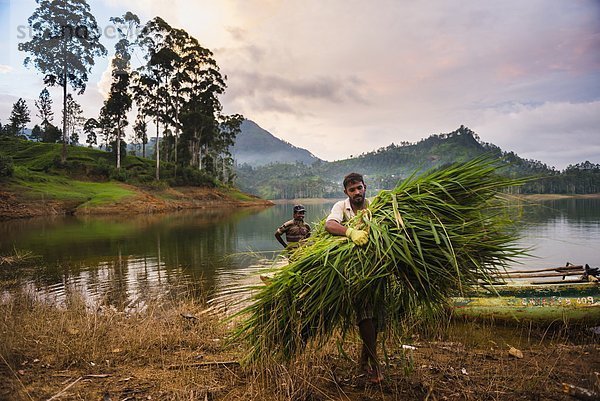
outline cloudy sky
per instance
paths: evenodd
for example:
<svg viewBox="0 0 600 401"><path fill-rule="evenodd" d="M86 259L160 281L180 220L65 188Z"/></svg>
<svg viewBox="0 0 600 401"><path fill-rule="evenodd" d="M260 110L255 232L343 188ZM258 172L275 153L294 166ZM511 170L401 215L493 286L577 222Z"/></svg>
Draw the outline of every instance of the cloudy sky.
<svg viewBox="0 0 600 401"><path fill-rule="evenodd" d="M475 0L398 1L312 0L294 1L260 0L87 0L105 34L102 41L111 53L113 44L108 18L131 10L144 21L158 15L175 27L182 27L213 51L222 72L228 76L228 91L222 98L225 114L240 113L277 136L326 160L337 160L402 141L417 141L432 134L450 132L462 125L470 127L485 141L560 169L587 160L600 164L600 2L596 0L506 0L495 2ZM16 46L27 38L27 20L37 5L34 0L0 0L0 122L6 123L13 103L21 96L26 99L32 112L32 124L36 122L34 102L43 86L39 72L22 67L23 55ZM97 116L108 86L108 57L97 61L85 94L77 98L89 118ZM60 91L52 90L57 117Z"/></svg>

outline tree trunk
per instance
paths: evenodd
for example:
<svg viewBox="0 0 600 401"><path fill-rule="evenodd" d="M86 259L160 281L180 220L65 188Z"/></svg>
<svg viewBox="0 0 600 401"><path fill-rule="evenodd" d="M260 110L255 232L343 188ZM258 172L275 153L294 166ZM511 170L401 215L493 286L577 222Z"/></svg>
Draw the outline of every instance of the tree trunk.
<svg viewBox="0 0 600 401"><path fill-rule="evenodd" d="M63 90L63 127L62 140L61 162L63 165L66 161L66 156L67 148L66 150L67 118L67 71L66 62L64 62L63 71L63 77L64 81Z"/></svg>
<svg viewBox="0 0 600 401"><path fill-rule="evenodd" d="M175 136L174 157L174 174L176 178L177 176L177 168L178 156L177 151L178 141L179 131L178 108L179 92L179 88L176 92L175 105Z"/></svg>
<svg viewBox="0 0 600 401"><path fill-rule="evenodd" d="M116 148L117 146L116 152L117 158L116 162L116 166L117 170L120 170L121 164L120 157L121 159L120 139L121 133L120 118L118 118L117 123L117 131Z"/></svg>
<svg viewBox="0 0 600 401"><path fill-rule="evenodd" d="M195 165L195 138L196 132L194 129L194 135L190 141L188 143L188 149L190 156L189 165L192 169Z"/></svg>
<svg viewBox="0 0 600 401"><path fill-rule="evenodd" d="M225 159L226 158L222 157L222 172L223 182L226 183L226 172Z"/></svg>
<svg viewBox="0 0 600 401"><path fill-rule="evenodd" d="M202 145L199 145L198 154L198 169L201 170L202 170Z"/></svg>
<svg viewBox="0 0 600 401"><path fill-rule="evenodd" d="M159 145L159 117L157 114L156 121L156 140L155 147L156 167L156 178L157 182L160 178L159 173L160 164Z"/></svg>
<svg viewBox="0 0 600 401"><path fill-rule="evenodd" d="M202 170L202 147L201 143L202 129L200 129L200 131L198 135L198 169L201 170Z"/></svg>

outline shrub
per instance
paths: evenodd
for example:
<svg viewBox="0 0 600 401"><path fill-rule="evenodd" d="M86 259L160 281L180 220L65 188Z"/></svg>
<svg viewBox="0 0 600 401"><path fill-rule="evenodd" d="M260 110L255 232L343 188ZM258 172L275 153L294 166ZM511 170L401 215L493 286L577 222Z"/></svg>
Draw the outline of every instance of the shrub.
<svg viewBox="0 0 600 401"><path fill-rule="evenodd" d="M82 174L85 170L85 163L79 160L67 159L63 165L62 165L64 170L69 174L72 175L78 175Z"/></svg>
<svg viewBox="0 0 600 401"><path fill-rule="evenodd" d="M13 175L14 170L14 166L12 157L5 155L0 154L0 177L9 177Z"/></svg>
<svg viewBox="0 0 600 401"><path fill-rule="evenodd" d="M121 169L111 168L109 177L112 179L123 182L127 181L129 177L129 175L126 169L122 168Z"/></svg>
<svg viewBox="0 0 600 401"><path fill-rule="evenodd" d="M132 183L147 184L151 183L155 181L155 177L153 175L147 174L137 174L134 179L130 180Z"/></svg>
<svg viewBox="0 0 600 401"><path fill-rule="evenodd" d="M96 161L91 167L89 171L90 174L96 176L107 178L109 178L111 171L111 166L110 164L106 159L99 157Z"/></svg>
<svg viewBox="0 0 600 401"><path fill-rule="evenodd" d="M205 171L201 171L191 167L185 167L177 170L177 176L169 180L171 185L178 186L188 185L195 186L202 186L215 187L216 185L214 178L209 176Z"/></svg>

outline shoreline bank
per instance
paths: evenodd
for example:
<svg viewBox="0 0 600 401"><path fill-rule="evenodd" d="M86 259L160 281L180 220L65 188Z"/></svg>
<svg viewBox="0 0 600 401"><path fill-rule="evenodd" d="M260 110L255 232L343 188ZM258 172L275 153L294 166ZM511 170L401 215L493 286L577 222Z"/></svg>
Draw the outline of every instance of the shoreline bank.
<svg viewBox="0 0 600 401"><path fill-rule="evenodd" d="M527 194L517 195L517 197L522 198L528 200L537 200L541 201L546 200L574 199L600 199L600 193L593 194Z"/></svg>
<svg viewBox="0 0 600 401"><path fill-rule="evenodd" d="M126 184L121 184L123 188L132 191L133 195L125 197L113 203L90 205L85 201L65 199L46 199L41 195L36 197L8 189L0 191L0 221L5 220L45 216L72 215L105 215L110 214L127 215L165 213L182 210L188 210L212 208L267 207L280 204L294 204L298 203L307 204L334 203L343 198L313 198L279 199L266 200L251 195L214 188L196 187L178 187L159 190L146 190ZM513 197L531 201L544 201L566 199L600 199L600 193L567 195L563 194L520 194Z"/></svg>
<svg viewBox="0 0 600 401"><path fill-rule="evenodd" d="M13 190L0 190L0 221L45 216L72 215L129 215L163 213L184 210L222 208L257 207L268 207L274 205L273 202L232 190L230 191L216 188L194 187L184 187L168 188L161 190L146 190L126 184L119 184L125 189L131 192L130 196L125 196L115 201L97 204L91 204L87 200L67 199L44 199L43 195L33 196L27 193Z"/></svg>

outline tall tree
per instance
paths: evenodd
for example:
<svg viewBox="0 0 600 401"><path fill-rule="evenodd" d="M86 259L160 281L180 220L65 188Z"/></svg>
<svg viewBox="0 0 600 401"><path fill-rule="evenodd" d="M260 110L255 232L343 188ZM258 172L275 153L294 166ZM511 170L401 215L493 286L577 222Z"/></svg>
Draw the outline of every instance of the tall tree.
<svg viewBox="0 0 600 401"><path fill-rule="evenodd" d="M47 131L49 126L53 119L52 103L53 103L48 90L45 87L40 93L38 100L34 102L36 107L38 111L37 117L42 120L41 127L44 132ZM36 138L39 140L40 138ZM42 134L43 137L43 131Z"/></svg>
<svg viewBox="0 0 600 401"><path fill-rule="evenodd" d="M235 114L233 115L220 117L219 134L214 146L215 152L217 152L221 160L221 167L220 172L222 181L229 184L233 183L235 175L234 171L233 160L230 149L235 144L235 139L241 132L241 125L244 120L243 116L239 114Z"/></svg>
<svg viewBox="0 0 600 401"><path fill-rule="evenodd" d="M180 115L180 119L182 124L184 143L181 150L183 160L188 162L192 166L202 170L203 164L203 155L207 156L207 150L214 139L218 128L217 117L221 110L221 105L218 99L218 95L222 94L226 87L224 80L214 59L211 51L201 46L195 38L188 35L179 41L183 41L181 71L178 77L181 87L180 93L185 98Z"/></svg>
<svg viewBox="0 0 600 401"><path fill-rule="evenodd" d="M144 114L155 118L156 134L155 154L156 162L156 179L160 180L160 143L159 139L161 122L165 128L172 117L168 114L169 94L168 85L169 77L174 70L174 66L179 60L179 56L171 47L169 37L172 31L172 27L158 16L145 24L140 33L140 44L146 51L146 56L147 63L136 72L134 92L139 100L138 106Z"/></svg>
<svg viewBox="0 0 600 401"><path fill-rule="evenodd" d="M63 137L71 144L76 144L79 137L78 131L81 127L85 121L85 119L83 116L83 111L79 103L73 98L71 94L68 94L67 97L66 107L63 111L63 119L66 115L66 126L67 132L65 135L63 132ZM73 139L76 135L77 138L74 143Z"/></svg>
<svg viewBox="0 0 600 401"><path fill-rule="evenodd" d="M91 149L93 145L97 145L97 141L96 128L97 130L99 124L98 123L96 119L93 118L89 118L84 124L83 130L86 135L86 142Z"/></svg>
<svg viewBox="0 0 600 401"><path fill-rule="evenodd" d="M147 124L145 120L145 116L139 112L136 118L135 124L133 128L136 141L142 145L142 157L145 158L146 156L145 147L148 142L147 129Z"/></svg>
<svg viewBox="0 0 600 401"><path fill-rule="evenodd" d="M140 22L138 16L128 11L123 17L114 17L109 19L117 28L117 32L120 38L115 45L115 55L112 61L112 81L109 96L104 105L104 112L116 126L114 130L116 145L116 168L120 170L121 164L121 143L124 133L123 128L128 124L127 117L127 112L132 108L132 96L130 90L131 71L130 66L131 53L132 47L136 44L129 40L132 31L136 30Z"/></svg>
<svg viewBox="0 0 600 401"><path fill-rule="evenodd" d="M200 169L207 167L209 173L226 181L232 180L232 160L228 150L237 134L235 124L243 118L237 115L228 117L221 115L222 106L218 98L226 88L225 79L221 74L211 51L201 46L197 40L182 29L175 29L158 17L146 23L140 34L142 47L146 52L146 64L136 71L134 90L138 109L146 116L153 117L156 127L156 140L157 180L161 159L173 161L176 167L188 165ZM159 132L163 133L162 141L159 141Z"/></svg>
<svg viewBox="0 0 600 401"><path fill-rule="evenodd" d="M141 69L137 71L134 71L133 76L134 85L133 86L133 91L138 109L141 114L151 117L154 117L154 121L156 128L156 139L154 156L156 159L156 167L155 178L159 181L159 169L160 165L159 156L159 143L160 121L161 116L159 112L159 96L158 92L159 87L159 83L158 79L148 72Z"/></svg>
<svg viewBox="0 0 600 401"><path fill-rule="evenodd" d="M36 0L38 6L34 12L28 20L32 35L31 40L20 44L19 49L32 55L24 59L25 66L32 64L44 75L44 84L52 86L57 85L63 88L63 111L67 109L67 90L68 84L80 94L84 93L88 79L88 74L95 62L95 57L106 55L107 51L99 41L101 34L95 18L90 12L90 8L85 0ZM63 146L61 156L62 163L66 162L67 113L63 112Z"/></svg>
<svg viewBox="0 0 600 401"><path fill-rule="evenodd" d="M22 133L27 123L31 121L30 117L30 113L26 103L24 99L20 98L17 102L13 104L13 108L9 120L10 120L14 135L18 135Z"/></svg>
<svg viewBox="0 0 600 401"><path fill-rule="evenodd" d="M131 106L131 100L126 92L127 88L128 79L119 79L112 83L109 98L105 101L100 113L100 120L103 126L103 131L106 138L107 144L112 143L116 144L112 148L115 154L115 165L118 170L121 166L121 141L123 134L123 128L127 125L127 121L124 117L125 113Z"/></svg>
<svg viewBox="0 0 600 401"><path fill-rule="evenodd" d="M109 144L112 138L113 127L114 125L112 120L111 115L108 114L108 110L104 107L101 107L99 118L97 120L97 128L99 129L99 133L103 136L103 143L98 144L101 150L104 147L107 152L109 149Z"/></svg>

